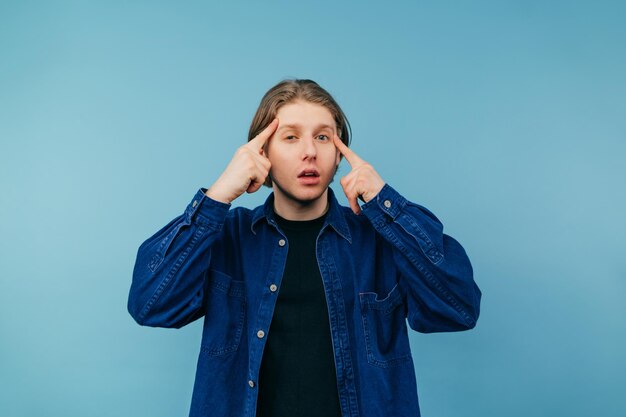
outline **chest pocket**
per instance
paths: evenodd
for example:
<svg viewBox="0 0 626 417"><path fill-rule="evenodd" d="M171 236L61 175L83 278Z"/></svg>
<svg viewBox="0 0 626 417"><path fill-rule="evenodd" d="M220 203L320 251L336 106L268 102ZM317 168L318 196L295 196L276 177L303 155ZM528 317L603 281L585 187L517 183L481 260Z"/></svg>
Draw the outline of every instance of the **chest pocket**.
<svg viewBox="0 0 626 417"><path fill-rule="evenodd" d="M245 282L232 279L229 275L213 270L210 274L206 306L206 312L202 338L201 350L205 353L212 356L219 356L234 352L238 349L243 331L246 305L245 300Z"/></svg>
<svg viewBox="0 0 626 417"><path fill-rule="evenodd" d="M406 323L406 316L400 288L396 285L384 299L380 300L375 292L359 293L364 334L368 362L376 366L385 367L395 366L412 360Z"/></svg>

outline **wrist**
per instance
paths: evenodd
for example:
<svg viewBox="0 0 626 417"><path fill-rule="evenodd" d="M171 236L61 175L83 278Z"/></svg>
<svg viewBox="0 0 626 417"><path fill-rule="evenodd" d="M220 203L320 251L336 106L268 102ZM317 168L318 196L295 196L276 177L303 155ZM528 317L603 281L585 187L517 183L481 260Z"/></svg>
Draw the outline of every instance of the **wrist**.
<svg viewBox="0 0 626 417"><path fill-rule="evenodd" d="M205 193L206 196L216 201L221 202L227 204L231 204L231 203L234 199L219 190L220 189L213 186L212 185Z"/></svg>

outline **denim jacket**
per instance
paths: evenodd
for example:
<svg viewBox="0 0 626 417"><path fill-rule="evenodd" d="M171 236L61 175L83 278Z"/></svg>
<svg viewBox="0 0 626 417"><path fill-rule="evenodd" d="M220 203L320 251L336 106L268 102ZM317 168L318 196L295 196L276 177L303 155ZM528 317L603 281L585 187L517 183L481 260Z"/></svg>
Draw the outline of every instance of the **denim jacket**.
<svg viewBox="0 0 626 417"><path fill-rule="evenodd" d="M387 183L376 197L362 205L362 214L357 216L348 207L340 206L330 188L328 214L317 239L316 252L327 301L341 411L344 417L419 416L415 371L408 338L407 323L413 330L425 333L466 330L474 327L479 315L481 292L474 281L472 267L464 249L455 239L443 233L443 226L430 210L407 200ZM183 212L141 245L138 251L128 303L129 312L140 325L179 328L203 316L204 324L190 413L190 417L255 417L261 361L283 275L289 243L277 224L273 213L273 193L264 204L252 210L240 207L234 208L205 196L205 189L200 189Z"/></svg>

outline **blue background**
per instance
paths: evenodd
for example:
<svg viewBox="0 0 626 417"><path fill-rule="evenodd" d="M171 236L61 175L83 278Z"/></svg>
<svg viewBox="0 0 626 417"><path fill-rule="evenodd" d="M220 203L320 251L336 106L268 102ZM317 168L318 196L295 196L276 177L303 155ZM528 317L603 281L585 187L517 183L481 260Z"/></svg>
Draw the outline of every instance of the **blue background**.
<svg viewBox="0 0 626 417"><path fill-rule="evenodd" d="M626 416L626 217L626 7L624 2L531 1L495 2L235 2L220 6L204 2L110 1L0 2L0 415L4 417L43 416L187 416L200 340L200 321L178 331L138 327L125 310L137 246L184 208L198 188L212 184L246 136L249 123L263 93L284 77L313 78L335 95L353 125L353 149L408 198L433 210L469 253L484 298L478 328L468 332L426 335L410 332L422 411L426 417ZM252 208L266 199L268 188L235 202ZM343 162L339 174L344 176L350 168ZM337 180L332 186L343 196Z"/></svg>

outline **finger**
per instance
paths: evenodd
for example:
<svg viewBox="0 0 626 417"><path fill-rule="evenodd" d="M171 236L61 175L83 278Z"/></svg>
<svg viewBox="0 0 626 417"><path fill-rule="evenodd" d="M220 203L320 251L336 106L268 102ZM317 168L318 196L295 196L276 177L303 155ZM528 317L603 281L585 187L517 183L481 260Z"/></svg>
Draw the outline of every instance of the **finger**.
<svg viewBox="0 0 626 417"><path fill-rule="evenodd" d="M361 214L361 210L357 200L356 196L353 196L348 198L349 204L353 212L357 215Z"/></svg>
<svg viewBox="0 0 626 417"><path fill-rule="evenodd" d="M267 170L269 170L271 166L271 162L270 161L267 157L259 155L258 162Z"/></svg>
<svg viewBox="0 0 626 417"><path fill-rule="evenodd" d="M340 180L340 183L348 200L350 206L353 212L358 215L361 213L361 210L357 200L358 196L355 189L354 178L347 175Z"/></svg>
<svg viewBox="0 0 626 417"><path fill-rule="evenodd" d="M340 152L346 159L351 166L353 168L363 163L364 161L356 155L356 153L346 146L336 134L333 137L335 145L339 150Z"/></svg>
<svg viewBox="0 0 626 417"><path fill-rule="evenodd" d="M253 179L248 186L246 190L247 193L253 193L259 190L265 181L265 178L266 180L268 174L268 170L262 169L257 169L257 171L256 175Z"/></svg>
<svg viewBox="0 0 626 417"><path fill-rule="evenodd" d="M271 163L269 159L263 156L259 155L255 155L254 161L256 165L257 169L256 170L257 175L259 174L263 176L266 176L271 167Z"/></svg>
<svg viewBox="0 0 626 417"><path fill-rule="evenodd" d="M272 135L275 131L278 125L278 118L274 118L270 124L261 132L251 140L247 143L257 151L261 151L266 142Z"/></svg>
<svg viewBox="0 0 626 417"><path fill-rule="evenodd" d="M246 191L248 193L253 193L259 190L261 187L263 183L264 182L258 182L254 181L256 182L251 182Z"/></svg>
<svg viewBox="0 0 626 417"><path fill-rule="evenodd" d="M260 176L264 170L264 167L261 161L255 159L253 162L254 162L254 166L251 177L252 181L256 181Z"/></svg>

